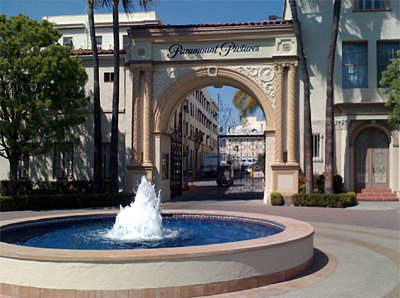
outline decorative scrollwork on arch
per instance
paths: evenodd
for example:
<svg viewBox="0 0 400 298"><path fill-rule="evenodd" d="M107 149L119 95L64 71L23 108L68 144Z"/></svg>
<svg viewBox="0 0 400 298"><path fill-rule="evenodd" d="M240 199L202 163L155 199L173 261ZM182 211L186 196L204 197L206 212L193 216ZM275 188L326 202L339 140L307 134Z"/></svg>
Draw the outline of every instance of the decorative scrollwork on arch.
<svg viewBox="0 0 400 298"><path fill-rule="evenodd" d="M153 99L156 103L160 97L170 84L176 80L183 75L191 71L196 70L196 68L189 67L185 68L167 67L169 68L158 68L154 70L153 75Z"/></svg>
<svg viewBox="0 0 400 298"><path fill-rule="evenodd" d="M275 107L275 92L274 83L275 71L273 65L253 65L251 66L233 66L228 68L235 70L245 75L250 78L258 84L269 98L271 103L272 107Z"/></svg>

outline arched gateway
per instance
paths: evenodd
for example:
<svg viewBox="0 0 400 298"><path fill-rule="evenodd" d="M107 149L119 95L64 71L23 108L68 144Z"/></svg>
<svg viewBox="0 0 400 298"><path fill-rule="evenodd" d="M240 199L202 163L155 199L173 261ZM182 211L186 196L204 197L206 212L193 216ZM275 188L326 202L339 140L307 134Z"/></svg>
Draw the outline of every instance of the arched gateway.
<svg viewBox="0 0 400 298"><path fill-rule="evenodd" d="M287 21L254 23L175 26L143 26L133 27L129 32L132 43L126 59L126 67L130 69L133 81L132 104L132 129L131 134L132 142L132 162L128 167L128 188L132 188L143 174L154 180L158 188L162 190L164 201L169 199L170 180L162 178L162 157L170 153L171 136L168 129L174 112L191 92L209 86L219 87L226 85L241 89L257 100L262 108L266 119L266 164L264 201L268 204L271 191L277 191L288 194L297 193L299 169L296 138L298 129L297 114L296 70L298 57L292 23Z"/></svg>

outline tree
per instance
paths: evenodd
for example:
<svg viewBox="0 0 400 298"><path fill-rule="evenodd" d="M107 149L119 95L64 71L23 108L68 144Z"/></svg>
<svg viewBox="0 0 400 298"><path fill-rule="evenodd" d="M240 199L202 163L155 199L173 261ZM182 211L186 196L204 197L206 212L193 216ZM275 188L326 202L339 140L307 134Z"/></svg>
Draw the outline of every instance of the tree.
<svg viewBox="0 0 400 298"><path fill-rule="evenodd" d="M325 152L325 185L324 190L326 194L332 194L334 191L334 143L334 110L333 106L334 102L334 84L333 80L334 74L334 65L336 48L339 25L341 2L341 0L335 0L333 10L333 18L331 30L330 43L328 54L327 69L327 90L326 107Z"/></svg>
<svg viewBox="0 0 400 298"><path fill-rule="evenodd" d="M111 135L110 160L109 174L110 188L110 193L118 193L118 132L119 104L119 81L120 55L119 51L120 47L119 38L119 0L102 0L104 5L113 7L113 30L114 60L114 70L113 93L112 112ZM133 5L132 0L122 0L123 7L126 13L133 12ZM140 6L145 8L152 3L152 0L138 0Z"/></svg>
<svg viewBox="0 0 400 298"><path fill-rule="evenodd" d="M239 89L237 89L232 100L232 101L234 105L238 110L240 114L240 119L242 119L250 115L254 114L258 106L259 107L260 107L259 103L245 92Z"/></svg>
<svg viewBox="0 0 400 298"><path fill-rule="evenodd" d="M302 76L304 88L304 131L305 153L305 163L306 185L306 193L313 193L313 170L312 141L313 143L312 136L311 113L310 102L310 83L305 55L304 50L300 26L300 22L298 18L296 0L289 0L289 4L291 9L293 23L297 45L298 54L300 58L300 67L302 72Z"/></svg>
<svg viewBox="0 0 400 298"><path fill-rule="evenodd" d="M389 115L389 121L398 129L400 129L400 63L398 58L394 58L392 64L388 65L386 70L382 72L382 78L380 84L386 88L383 92L388 98L386 106L393 108L393 112ZM396 56L400 57L400 51L398 51Z"/></svg>
<svg viewBox="0 0 400 298"><path fill-rule="evenodd" d="M93 169L94 173L94 193L102 193L102 139L101 116L100 91L99 76L99 63L97 47L96 38L94 18L94 8L98 0L88 0L88 11L89 27L91 43L93 59L94 87L93 91L94 115L94 165Z"/></svg>
<svg viewBox="0 0 400 298"><path fill-rule="evenodd" d="M56 42L62 36L48 21L44 20L40 23L21 14L7 19L5 15L0 15L0 155L9 161L10 169L11 195L17 195L17 174L19 161L26 156L46 153L52 148L54 140L61 141L71 136L71 127L83 123L85 119L78 110L87 104L84 87L87 80L87 76L79 58L70 56L70 48L63 47Z"/></svg>
<svg viewBox="0 0 400 298"><path fill-rule="evenodd" d="M265 174L265 152L260 154L259 153L257 160L257 166L259 166L264 174Z"/></svg>

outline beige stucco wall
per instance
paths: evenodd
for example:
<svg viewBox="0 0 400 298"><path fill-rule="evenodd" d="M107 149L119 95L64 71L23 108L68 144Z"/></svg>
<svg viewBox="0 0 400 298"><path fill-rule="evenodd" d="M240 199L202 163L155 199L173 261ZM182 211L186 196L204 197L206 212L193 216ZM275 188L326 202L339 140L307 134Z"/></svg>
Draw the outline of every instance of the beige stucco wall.
<svg viewBox="0 0 400 298"><path fill-rule="evenodd" d="M336 53L335 60L334 87L334 103L366 103L385 102L386 100L377 84L377 41L388 40L400 40L399 28L400 24L400 1L390 1L390 11L375 11L353 12L355 0L343 0L342 2ZM298 15L301 22L302 37L310 75L311 107L313 133L319 133L325 136L325 116L327 57L328 53L333 10L333 1L309 0L296 1L298 8ZM342 89L342 43L348 41L356 41L368 42L368 88ZM344 128L340 127L336 132L336 162L335 160L336 170L344 179L346 189L352 188L353 170L353 153L349 147L349 137L348 124L362 120L378 120L387 119L387 116L372 111L367 115L362 115L355 111L353 115L336 117L334 121L349 121ZM400 191L398 181L400 166L398 162L399 156L398 150L394 148L392 142L389 149L390 155L390 186L393 191ZM303 137L304 131L304 123L300 121L299 159L304 169L304 141ZM304 115L303 106L303 85L301 79L301 72L298 73L299 82L298 95L300 99L299 106L299 119L303 119ZM323 160L314 162L314 173L324 173L325 152L323 150ZM284 15L284 19L291 19L291 13L288 1L287 0Z"/></svg>

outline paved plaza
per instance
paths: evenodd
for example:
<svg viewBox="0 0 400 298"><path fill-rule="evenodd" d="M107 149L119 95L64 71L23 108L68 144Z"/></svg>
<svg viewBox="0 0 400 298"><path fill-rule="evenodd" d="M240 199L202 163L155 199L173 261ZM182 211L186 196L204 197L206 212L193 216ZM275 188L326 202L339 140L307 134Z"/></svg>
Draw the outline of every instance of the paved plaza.
<svg viewBox="0 0 400 298"><path fill-rule="evenodd" d="M237 200L217 200L215 195L217 191L212 182L194 182L194 190L173 201L163 203L163 209L190 209L223 210L260 213L288 217L305 221L313 225L315 229L314 245L315 249L315 258L314 265L303 275L294 279L276 284L239 292L225 294L214 296L219 298L238 297L248 298L259 297L388 297L399 297L400 289L400 235L399 230L400 202L362 202L357 206L345 209L314 208L285 206L266 206L259 199ZM74 212L86 212L87 210L59 210L36 212L32 211L10 212L0 212L1 220L42 215L58 214Z"/></svg>

